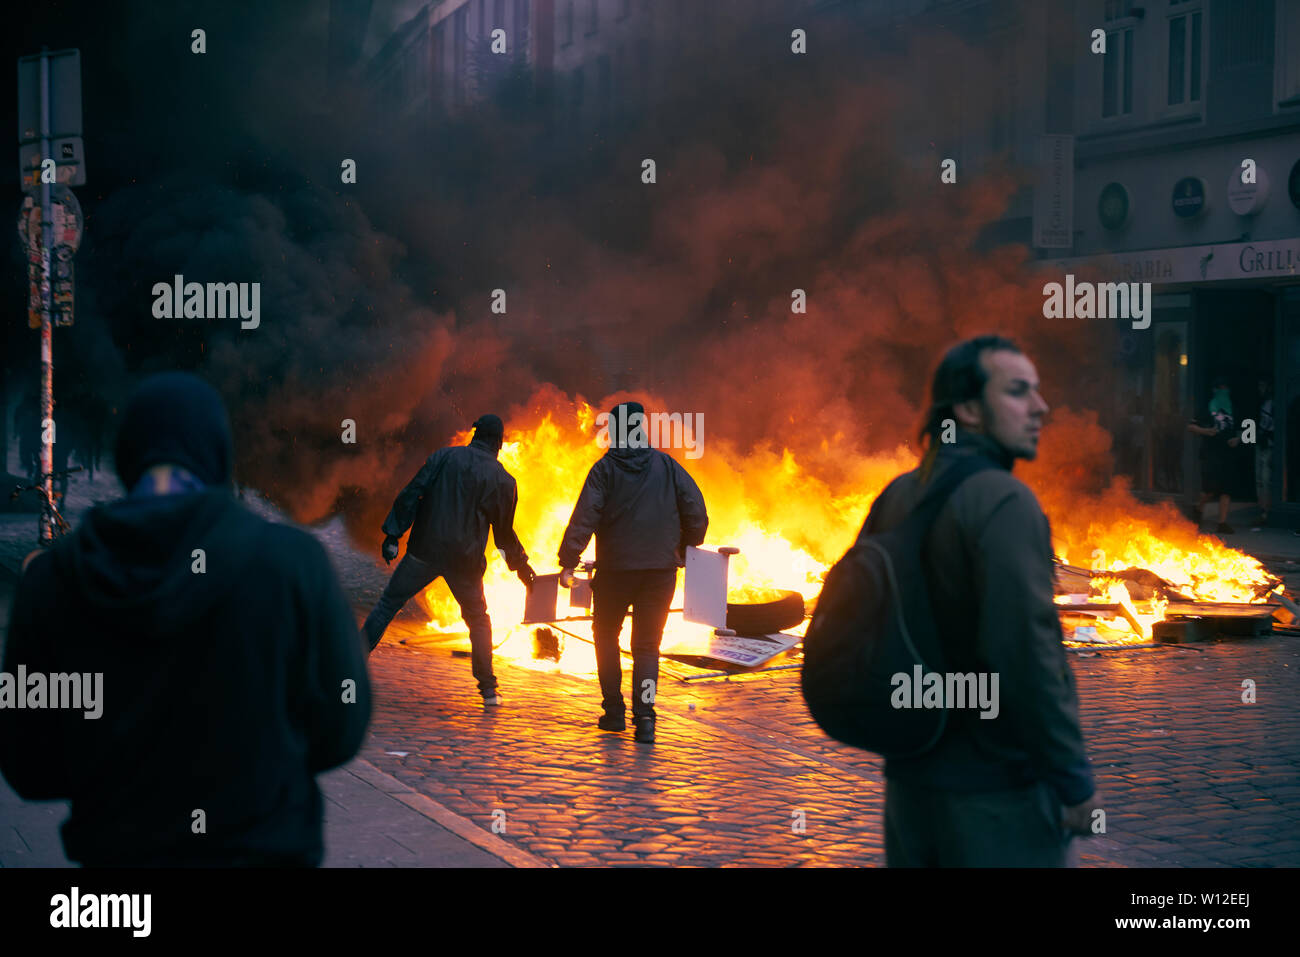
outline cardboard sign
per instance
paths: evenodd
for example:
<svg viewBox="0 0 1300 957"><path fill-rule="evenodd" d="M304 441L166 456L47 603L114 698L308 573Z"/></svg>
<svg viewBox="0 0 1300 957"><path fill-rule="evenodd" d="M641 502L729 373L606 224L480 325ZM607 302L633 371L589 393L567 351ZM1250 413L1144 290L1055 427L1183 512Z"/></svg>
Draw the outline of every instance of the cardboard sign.
<svg viewBox="0 0 1300 957"><path fill-rule="evenodd" d="M552 622L558 619L557 609L559 582L559 573L536 575L531 589L527 595L523 620L524 624Z"/></svg>
<svg viewBox="0 0 1300 957"><path fill-rule="evenodd" d="M662 655L669 655L710 658L721 662L748 667L759 667L798 644L801 638L780 632L760 637L723 636L702 633L700 641L680 641L660 650Z"/></svg>
<svg viewBox="0 0 1300 957"><path fill-rule="evenodd" d="M714 628L726 628L728 568L729 555L693 546L686 549L685 581L683 608L683 618L689 622L709 625Z"/></svg>

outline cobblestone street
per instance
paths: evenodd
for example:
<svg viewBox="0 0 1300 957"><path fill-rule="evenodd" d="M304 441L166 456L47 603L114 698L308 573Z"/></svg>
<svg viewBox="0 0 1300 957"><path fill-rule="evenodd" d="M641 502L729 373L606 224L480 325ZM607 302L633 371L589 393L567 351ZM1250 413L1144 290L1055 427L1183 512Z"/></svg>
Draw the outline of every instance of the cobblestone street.
<svg viewBox="0 0 1300 957"><path fill-rule="evenodd" d="M688 683L661 677L657 743L648 746L595 728L600 699L594 679L543 673L497 661L505 705L491 712L480 705L465 658L453 657L443 646L403 647L395 628L370 660L378 696L366 759L487 829L505 811L505 839L553 864L740 865L884 865L881 820L883 789L879 760L828 741L805 714L795 670ZM1090 657L1071 656L1080 689L1084 730L1099 782L1108 799L1107 834L1075 842L1082 866L1300 865L1300 641L1275 637L1250 641L1130 650L1106 649ZM1249 677L1258 687L1258 704L1241 703L1241 682Z"/></svg>
<svg viewBox="0 0 1300 957"><path fill-rule="evenodd" d="M408 606L370 659L376 698L370 733L359 757L465 820L454 827L482 830L472 840L508 863L549 865L840 866L884 865L880 760L829 741L812 723L802 704L797 669L686 681L661 672L656 744L636 744L630 734L598 731L599 693L595 678L538 671L497 657L496 666L505 704L485 710L471 677L466 636L428 636L418 612ZM1078 680L1085 738L1107 806L1107 833L1074 843L1084 867L1300 865L1300 638L1274 637L1129 649L1111 647L1068 654ZM375 558L353 548L337 520L313 531L329 550L361 621L387 580L388 570ZM1284 529L1232 543L1261 555L1297 593L1296 540ZM0 564L12 578L34 537L35 517L10 514L0 524ZM121 493L106 475L93 486L77 480L68 498L74 522L93 501ZM1241 703L1244 679L1255 682L1258 703ZM365 841L360 833L344 858L364 858ZM274 519L276 510L252 496L246 503ZM345 816L336 835L361 827ZM52 818L43 840L55 847ZM446 825L449 816L436 809L429 813ZM508 623L496 620L498 640Z"/></svg>

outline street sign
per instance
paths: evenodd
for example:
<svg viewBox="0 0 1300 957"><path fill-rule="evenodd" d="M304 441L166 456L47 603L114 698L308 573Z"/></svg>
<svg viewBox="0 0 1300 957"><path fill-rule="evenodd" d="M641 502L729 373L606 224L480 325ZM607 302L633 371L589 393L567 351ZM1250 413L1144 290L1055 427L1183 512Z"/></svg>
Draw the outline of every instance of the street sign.
<svg viewBox="0 0 1300 957"><path fill-rule="evenodd" d="M51 157L55 162L56 184L67 186L80 186L85 184L86 179L83 141L81 137L67 137L51 141ZM36 192L40 186L41 164L46 157L42 156L40 142L20 146L19 163L21 186L24 192Z"/></svg>
<svg viewBox="0 0 1300 957"><path fill-rule="evenodd" d="M82 117L79 49L67 49L22 57L18 62L18 140L20 145L41 140L41 58L49 58L49 138L54 139L82 136Z"/></svg>

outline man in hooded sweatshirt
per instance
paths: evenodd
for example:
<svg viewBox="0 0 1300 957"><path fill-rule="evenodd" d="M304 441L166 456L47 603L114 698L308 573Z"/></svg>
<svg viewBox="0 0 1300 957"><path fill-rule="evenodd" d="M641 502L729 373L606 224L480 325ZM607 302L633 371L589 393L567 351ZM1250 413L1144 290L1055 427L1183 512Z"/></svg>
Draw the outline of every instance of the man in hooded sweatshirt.
<svg viewBox="0 0 1300 957"><path fill-rule="evenodd" d="M653 743L660 643L676 583L677 568L684 565L685 547L702 544L709 523L703 496L688 472L668 454L651 447L646 435L644 406L636 402L621 403L598 423L610 437L608 451L591 467L559 548L562 585L572 587L575 569L593 534L596 540L596 573L592 583L593 632L604 713L597 723L602 730L621 731L625 729L625 704L621 691L622 677L618 639L628 608L632 607L633 715L635 740Z"/></svg>
<svg viewBox="0 0 1300 957"><path fill-rule="evenodd" d="M211 387L188 373L164 373L142 382L125 409L116 445L116 468L128 497L93 509L76 530L30 562L16 591L2 669L6 676L26 674L25 707L0 706L0 770L18 795L30 800L70 799L71 813L61 830L67 857L88 866L318 866L323 856L321 795L313 776L350 759L360 747L370 715L370 692L363 645L325 549L300 528L264 521L238 504L231 494L232 441L222 399ZM36 692L56 686L56 676L81 677L82 701L56 709Z"/></svg>
<svg viewBox="0 0 1300 957"><path fill-rule="evenodd" d="M512 524L518 499L516 481L498 460L505 427L499 417L489 413L476 420L470 444L443 448L431 455L410 483L401 491L383 525L383 556L388 563L397 556L400 536L412 528L407 551L363 627L371 651L379 644L389 623L405 603L439 577L444 577L470 631L472 671L485 705L500 705L501 699L492 663L492 633L483 586L486 563L485 552L489 528L510 569L528 589L536 577Z"/></svg>

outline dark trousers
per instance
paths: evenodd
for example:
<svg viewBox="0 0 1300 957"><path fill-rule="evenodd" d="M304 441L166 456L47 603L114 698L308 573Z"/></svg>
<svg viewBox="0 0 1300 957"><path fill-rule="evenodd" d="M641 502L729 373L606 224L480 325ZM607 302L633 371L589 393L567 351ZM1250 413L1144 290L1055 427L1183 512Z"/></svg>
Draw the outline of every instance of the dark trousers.
<svg viewBox="0 0 1300 957"><path fill-rule="evenodd" d="M443 577L457 602L469 631L472 649L472 672L482 695L487 696L498 687L492 666L492 632L483 587L482 574L476 571L464 571L424 562L407 553L400 561L377 604L365 621L363 631L371 651L377 646L390 622L404 604L439 577Z"/></svg>
<svg viewBox="0 0 1300 957"><path fill-rule="evenodd" d="M886 859L888 867L1065 867L1070 838L1062 824L1062 808L1054 793L1043 783L1021 789L974 793L963 793L931 789L887 777L884 818Z"/></svg>
<svg viewBox="0 0 1300 957"><path fill-rule="evenodd" d="M676 583L676 568L648 570L597 570L592 583L593 632L603 707L606 713L621 714L626 710L621 691L622 674L618 641L624 619L630 605L633 619L631 638L633 662L633 716L655 718L654 697L657 691L660 643Z"/></svg>

